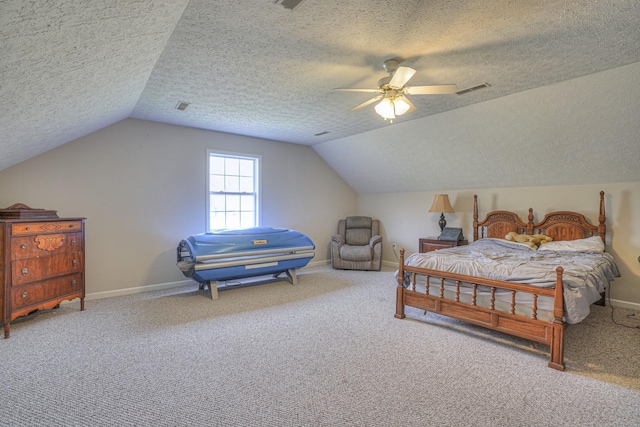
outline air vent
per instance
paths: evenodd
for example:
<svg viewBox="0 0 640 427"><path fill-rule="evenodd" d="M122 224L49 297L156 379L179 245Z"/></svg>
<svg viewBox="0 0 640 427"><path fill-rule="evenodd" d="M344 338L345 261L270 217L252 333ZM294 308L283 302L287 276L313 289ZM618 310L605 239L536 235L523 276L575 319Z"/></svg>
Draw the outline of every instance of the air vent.
<svg viewBox="0 0 640 427"><path fill-rule="evenodd" d="M283 6L284 8L289 9L293 9L303 2L305 0L275 0L274 2Z"/></svg>
<svg viewBox="0 0 640 427"><path fill-rule="evenodd" d="M458 91L456 94L460 95L464 94L484 88L489 87L491 86L487 83L482 83L484 84L479 85L469 88Z"/></svg>
<svg viewBox="0 0 640 427"><path fill-rule="evenodd" d="M329 133L328 131L324 131L322 132L320 132L313 135L315 136L321 136Z"/></svg>
<svg viewBox="0 0 640 427"><path fill-rule="evenodd" d="M175 109L183 111L190 105L190 103L184 102L178 102L176 106L175 105Z"/></svg>

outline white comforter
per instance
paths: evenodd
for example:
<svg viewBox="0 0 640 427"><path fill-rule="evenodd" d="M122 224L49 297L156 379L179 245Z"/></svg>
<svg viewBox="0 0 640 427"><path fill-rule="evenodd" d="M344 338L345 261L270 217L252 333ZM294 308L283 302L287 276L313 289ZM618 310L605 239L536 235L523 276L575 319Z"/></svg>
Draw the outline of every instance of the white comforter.
<svg viewBox="0 0 640 427"><path fill-rule="evenodd" d="M610 254L602 252L549 251L533 249L501 239L484 238L467 246L462 246L425 253L414 253L405 260L406 265L473 276L527 284L540 287L554 287L556 278L556 266L562 266L564 270L563 276L565 316L566 323L578 323L589 314L589 306L600 299L600 295L611 280L620 276L618 268Z"/></svg>

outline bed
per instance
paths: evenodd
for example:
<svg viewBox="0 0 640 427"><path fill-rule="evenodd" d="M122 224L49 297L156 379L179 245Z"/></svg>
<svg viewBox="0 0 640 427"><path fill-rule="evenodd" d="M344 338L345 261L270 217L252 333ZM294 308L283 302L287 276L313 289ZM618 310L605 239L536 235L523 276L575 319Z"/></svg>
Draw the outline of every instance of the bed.
<svg viewBox="0 0 640 427"><path fill-rule="evenodd" d="M599 225L591 225L582 213L566 211L547 213L541 222L534 222L533 209L529 209L527 222L523 222L515 213L507 211L494 211L487 214L484 220L478 222L478 200L474 195L473 242L467 246L460 246L427 253L413 254L406 259L404 248L400 252L399 268L396 274L398 284L395 318L405 318L405 307L408 306L450 317L487 328L548 345L550 350L549 367L564 371L564 338L565 324L577 323L588 316L590 304L604 301L604 293L610 281L619 276L619 271L611 255L604 252L606 234L604 200L604 192L600 192ZM552 242L534 248L504 239L509 232L530 235L543 234L552 238Z"/></svg>

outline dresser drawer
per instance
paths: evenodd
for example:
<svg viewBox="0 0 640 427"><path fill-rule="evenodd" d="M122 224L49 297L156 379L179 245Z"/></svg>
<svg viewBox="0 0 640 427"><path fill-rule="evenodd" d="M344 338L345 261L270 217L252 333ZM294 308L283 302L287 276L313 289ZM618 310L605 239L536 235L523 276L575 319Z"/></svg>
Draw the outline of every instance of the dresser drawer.
<svg viewBox="0 0 640 427"><path fill-rule="evenodd" d="M424 253L442 249L455 247L458 246L469 245L467 240L452 241L442 240L435 238L419 238L419 252Z"/></svg>
<svg viewBox="0 0 640 427"><path fill-rule="evenodd" d="M17 286L53 277L71 273L84 271L84 254L80 252L56 255L44 257L13 261L12 264L12 285Z"/></svg>
<svg viewBox="0 0 640 427"><path fill-rule="evenodd" d="M12 308L18 309L34 305L53 299L76 293L81 292L83 288L83 274L77 273L32 284L19 287L12 287L11 292Z"/></svg>
<svg viewBox="0 0 640 427"><path fill-rule="evenodd" d="M17 260L45 256L55 255L63 253L78 252L82 252L82 232L71 233L41 234L33 236L14 237L11 241L11 252L12 260Z"/></svg>
<svg viewBox="0 0 640 427"><path fill-rule="evenodd" d="M44 233L59 233L82 230L82 221L45 221L41 222L21 223L15 223L11 225L13 235L39 234Z"/></svg>
<svg viewBox="0 0 640 427"><path fill-rule="evenodd" d="M421 252L428 252L446 248L450 248L455 246L447 243L445 244L433 243L423 243L421 248Z"/></svg>

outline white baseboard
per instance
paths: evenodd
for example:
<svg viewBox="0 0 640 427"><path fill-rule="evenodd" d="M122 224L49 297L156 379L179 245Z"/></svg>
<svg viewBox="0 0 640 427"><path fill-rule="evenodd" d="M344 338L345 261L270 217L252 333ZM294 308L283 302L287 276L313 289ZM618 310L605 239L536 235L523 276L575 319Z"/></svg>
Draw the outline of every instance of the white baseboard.
<svg viewBox="0 0 640 427"><path fill-rule="evenodd" d="M95 292L86 294L85 300L91 300L111 297L127 295L176 288L188 285L193 285L197 283L189 279L181 281L158 284L148 285L109 291Z"/></svg>
<svg viewBox="0 0 640 427"><path fill-rule="evenodd" d="M382 265L389 267L394 267L397 269L399 265L399 261L387 261L383 260L382 263Z"/></svg>
<svg viewBox="0 0 640 427"><path fill-rule="evenodd" d="M87 293L84 300L91 300L141 293L162 290L164 290L182 287L188 285L193 285L198 283L192 280L184 280L180 281L157 284L148 285L122 289L110 291L106 291ZM328 260L311 262L307 265L310 267L319 266L324 266L330 263L329 259Z"/></svg>
<svg viewBox="0 0 640 427"><path fill-rule="evenodd" d="M640 311L640 304L631 302L613 299L607 299L610 304L610 305L619 308L623 308L636 310Z"/></svg>

